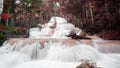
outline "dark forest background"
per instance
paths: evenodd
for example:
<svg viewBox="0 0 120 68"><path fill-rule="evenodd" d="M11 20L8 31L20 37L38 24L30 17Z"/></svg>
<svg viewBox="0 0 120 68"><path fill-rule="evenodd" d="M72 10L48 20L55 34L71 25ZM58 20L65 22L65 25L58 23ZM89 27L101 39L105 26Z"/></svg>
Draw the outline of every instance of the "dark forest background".
<svg viewBox="0 0 120 68"><path fill-rule="evenodd" d="M17 21L16 16L22 14L25 19L25 20L29 20L24 23L25 25L28 21L30 24L24 26L31 28L33 24L35 25L39 23L42 24L46 23L51 18L49 17L56 16L60 16L66 18L68 21L69 22L73 24L77 27L81 28L82 30L90 35L97 35L104 39L115 40L120 40L120 4L119 0L21 0L22 2L18 4L15 3L15 0L3 0L5 1L4 8L5 6L4 10L8 10L9 8L9 13L13 13L14 15L14 22L16 22ZM31 18L32 20L34 16L37 21L37 23L36 24L30 21ZM11 25L15 25L17 23L15 23ZM28 18L30 19L27 19Z"/></svg>

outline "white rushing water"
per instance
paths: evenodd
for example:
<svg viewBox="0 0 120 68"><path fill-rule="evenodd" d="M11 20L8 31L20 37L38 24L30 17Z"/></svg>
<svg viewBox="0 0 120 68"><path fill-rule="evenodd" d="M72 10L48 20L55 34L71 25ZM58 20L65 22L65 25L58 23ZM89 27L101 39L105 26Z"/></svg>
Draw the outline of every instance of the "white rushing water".
<svg viewBox="0 0 120 68"><path fill-rule="evenodd" d="M119 40L106 40L100 39L91 40L95 43L93 43L95 48L101 52L104 53L109 54L113 53L114 54L118 53L119 55L120 51L120 44Z"/></svg>
<svg viewBox="0 0 120 68"><path fill-rule="evenodd" d="M71 32L73 32L77 34L79 34L82 30L77 27L76 28L73 24L67 23L67 22L64 18L58 17L52 17L49 22L43 25L42 24L42 29L41 30L38 28L31 28L30 30L30 34L29 32L30 37L28 38L69 38L67 37L65 36L67 35ZM56 28L51 28L51 27L55 27ZM57 25L54 25L55 24Z"/></svg>
<svg viewBox="0 0 120 68"><path fill-rule="evenodd" d="M75 68L80 64L82 59L93 60L91 61L96 62L99 67L106 68L120 68L120 55L118 54L103 54L101 53L93 47L92 46L78 43L77 45L71 47L63 44L60 42L57 43L53 42L47 42L43 44L45 45L43 49L40 48L41 45L38 43L37 42L30 45L30 44L25 46L21 48L21 45L24 43L21 41L20 40L17 44L11 45L8 43L4 44L4 46L0 48L0 50L2 53L0 55L0 68L34 68L52 68ZM20 45L17 47L15 46Z"/></svg>
<svg viewBox="0 0 120 68"><path fill-rule="evenodd" d="M93 47L95 45L89 46L91 45L82 44L76 41L77 43L77 44L73 46L69 46L69 44L64 44L61 42L53 42L49 40L50 41L45 42L42 44L38 43L38 41L34 42L30 44L29 43L25 45L24 46L24 41L20 40L22 41L15 42L14 44L10 44L9 42L5 42L1 48L0 46L0 68L76 68L77 66L81 64L81 60L85 59L87 60L91 60L92 62L96 62L97 66L103 68L120 68L120 54L106 54L100 53L97 49ZM66 20L64 18L56 17L56 21L57 23L56 27L53 33L53 29L49 28L51 25L52 27L55 21L54 17L52 17L50 21L41 29L43 30L39 30L39 28L31 28L30 31L30 36L29 38L64 38L68 38L64 35L68 35L71 31L74 31L76 34L81 32L81 30L74 26L75 25L69 24L68 24ZM43 47L44 44L44 49Z"/></svg>

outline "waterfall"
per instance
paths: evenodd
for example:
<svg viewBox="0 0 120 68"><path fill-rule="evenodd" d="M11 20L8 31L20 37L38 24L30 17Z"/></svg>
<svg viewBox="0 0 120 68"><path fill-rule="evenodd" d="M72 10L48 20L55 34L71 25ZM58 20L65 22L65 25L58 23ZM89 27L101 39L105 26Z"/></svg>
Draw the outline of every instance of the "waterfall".
<svg viewBox="0 0 120 68"><path fill-rule="evenodd" d="M97 41L99 42L94 42L94 45L96 49L103 53L108 53L106 54L114 53L118 53L119 55L120 51L120 42L118 41Z"/></svg>
<svg viewBox="0 0 120 68"><path fill-rule="evenodd" d="M48 44L46 41L43 45L36 41L36 42L30 44L26 44L26 46L23 41L19 41L12 44L10 44L10 43L6 41L0 49L0 54L8 53L15 52L19 52L25 54L27 56L32 59L42 59L46 58L47 52L48 54L48 49L49 49L52 43L51 40ZM44 49L43 47L44 44Z"/></svg>
<svg viewBox="0 0 120 68"><path fill-rule="evenodd" d="M69 44L64 44L61 42L56 42L50 41L44 42L42 45L41 43L37 41L30 44L24 44L24 42L23 41L19 41L12 44L11 44L8 42L4 43L2 47L0 47L0 68L34 68L32 67L39 68L71 68L75 68L82 62L80 61L84 59L86 60L90 60L96 63L98 67L107 68L120 68L120 54L108 54L104 53L104 54L100 52L93 46L92 46L85 44L77 43L77 44L73 46L69 46ZM43 46L44 44L44 48Z"/></svg>
<svg viewBox="0 0 120 68"><path fill-rule="evenodd" d="M32 59L41 59L45 58L44 59L46 58L52 60L68 61L80 61L82 59L86 59L91 60L89 59L94 60L98 60L100 55L100 53L94 48L88 45L83 44L79 43L73 46L69 46L68 44L64 44L61 42L53 42L51 41L43 43L44 47L38 42L32 42L34 43L24 45L24 42L23 41L20 41L16 42L13 44L6 43L8 44L4 45L4 48L0 48L4 50L2 51L6 50L8 52L18 52L26 54L26 55Z"/></svg>
<svg viewBox="0 0 120 68"><path fill-rule="evenodd" d="M26 55L30 57L32 59L36 59L37 57L38 50L39 48L39 44L35 43L34 43L30 45L28 45L24 47L23 48L21 51L21 52L26 53ZM25 51L26 52L24 52L24 51Z"/></svg>
<svg viewBox="0 0 120 68"><path fill-rule="evenodd" d="M68 61L75 61L73 62L77 61L81 61L83 59L92 60L96 61L100 59L100 53L92 47L87 45L81 44L76 45L71 47L64 45L60 43L58 43L54 45L53 43L53 45L49 50L48 52L47 59L53 60Z"/></svg>

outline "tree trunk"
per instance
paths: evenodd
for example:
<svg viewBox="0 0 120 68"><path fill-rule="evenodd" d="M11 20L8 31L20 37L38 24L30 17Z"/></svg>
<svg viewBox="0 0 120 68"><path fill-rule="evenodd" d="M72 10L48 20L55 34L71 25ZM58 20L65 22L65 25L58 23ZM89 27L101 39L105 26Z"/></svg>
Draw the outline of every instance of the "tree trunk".
<svg viewBox="0 0 120 68"><path fill-rule="evenodd" d="M3 9L3 0L0 0L0 15L2 13Z"/></svg>

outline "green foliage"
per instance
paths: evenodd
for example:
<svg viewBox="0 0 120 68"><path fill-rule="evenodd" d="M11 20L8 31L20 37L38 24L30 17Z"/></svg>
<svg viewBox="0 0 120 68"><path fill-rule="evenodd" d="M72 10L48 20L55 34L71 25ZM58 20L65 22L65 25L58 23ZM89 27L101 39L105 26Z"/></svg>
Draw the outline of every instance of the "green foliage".
<svg viewBox="0 0 120 68"><path fill-rule="evenodd" d="M42 0L22 0L22 1L25 5L29 5L29 4L33 5L37 7L41 7L40 6L42 2Z"/></svg>
<svg viewBox="0 0 120 68"><path fill-rule="evenodd" d="M4 29L5 30L11 31L13 28L9 26L5 26Z"/></svg>
<svg viewBox="0 0 120 68"><path fill-rule="evenodd" d="M0 40L4 39L6 37L3 35L4 34L0 32Z"/></svg>
<svg viewBox="0 0 120 68"><path fill-rule="evenodd" d="M33 3L36 7L40 7L42 4L42 0L34 0L34 3Z"/></svg>

